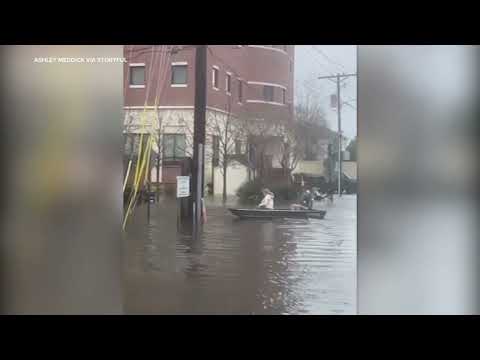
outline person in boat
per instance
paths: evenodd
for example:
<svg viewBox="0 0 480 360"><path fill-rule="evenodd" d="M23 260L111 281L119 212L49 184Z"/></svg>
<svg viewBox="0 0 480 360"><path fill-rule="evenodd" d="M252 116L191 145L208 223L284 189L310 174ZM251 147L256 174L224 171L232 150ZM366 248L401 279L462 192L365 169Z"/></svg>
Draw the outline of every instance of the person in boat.
<svg viewBox="0 0 480 360"><path fill-rule="evenodd" d="M300 204L292 204L289 209L296 210L311 210L313 207L313 195L311 191L307 189L303 193L301 197L301 201Z"/></svg>
<svg viewBox="0 0 480 360"><path fill-rule="evenodd" d="M312 191L311 191L307 189L303 195L302 201L302 205L308 209L311 210L313 207L313 201L314 197L313 196Z"/></svg>
<svg viewBox="0 0 480 360"><path fill-rule="evenodd" d="M273 209L274 209L274 194L267 188L263 188L265 189L262 189L263 198L261 202L258 206L258 208Z"/></svg>
<svg viewBox="0 0 480 360"><path fill-rule="evenodd" d="M330 201L330 203L333 203L334 199L333 194L334 196L336 185L335 183L331 182L328 190L327 197Z"/></svg>
<svg viewBox="0 0 480 360"><path fill-rule="evenodd" d="M328 197L328 192L323 193L317 188L312 188L312 191L314 200L322 201Z"/></svg>

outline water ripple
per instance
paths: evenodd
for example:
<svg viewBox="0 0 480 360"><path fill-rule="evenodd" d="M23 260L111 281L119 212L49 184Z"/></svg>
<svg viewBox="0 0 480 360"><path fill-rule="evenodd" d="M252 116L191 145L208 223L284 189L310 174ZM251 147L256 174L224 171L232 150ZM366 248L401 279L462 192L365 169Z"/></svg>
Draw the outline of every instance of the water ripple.
<svg viewBox="0 0 480 360"><path fill-rule="evenodd" d="M356 269L356 196L346 196L327 208L327 215L324 220L236 221L220 204L208 204L208 219L202 238L195 241L188 237L177 235L176 220L175 202L164 201L152 207L150 222L146 222L145 209L139 208L127 233L125 245L126 255L126 310L131 313L226 314L354 314L356 307L355 285Z"/></svg>

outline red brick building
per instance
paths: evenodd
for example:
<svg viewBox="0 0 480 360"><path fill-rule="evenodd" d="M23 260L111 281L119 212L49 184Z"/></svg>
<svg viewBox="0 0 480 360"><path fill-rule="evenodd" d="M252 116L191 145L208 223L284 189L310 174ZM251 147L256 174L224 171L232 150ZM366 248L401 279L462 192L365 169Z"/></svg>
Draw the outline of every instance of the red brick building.
<svg viewBox="0 0 480 360"><path fill-rule="evenodd" d="M259 117L267 113L276 117L291 118L293 109L294 45L209 45L207 55L207 112L223 114L230 113L233 117L243 112ZM125 120L126 124L138 124L141 116L145 116L152 129L152 133L159 133L161 138L159 143L169 144L179 142L189 142L181 139L183 125L193 121L194 94L195 88L195 46L136 45L124 47L124 55L127 60L124 68ZM160 179L164 182L173 180L176 174L174 170L165 170L169 163L167 158ZM139 126L133 126L125 132L137 132L141 131ZM172 153L169 148L163 150L169 157ZM173 166L177 154L173 154ZM158 116L161 120L155 121L154 116Z"/></svg>

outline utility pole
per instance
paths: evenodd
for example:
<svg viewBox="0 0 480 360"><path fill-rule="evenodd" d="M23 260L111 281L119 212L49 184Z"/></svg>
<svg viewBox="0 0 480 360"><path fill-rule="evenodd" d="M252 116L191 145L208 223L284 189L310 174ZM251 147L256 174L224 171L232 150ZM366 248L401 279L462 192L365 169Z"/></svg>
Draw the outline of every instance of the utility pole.
<svg viewBox="0 0 480 360"><path fill-rule="evenodd" d="M342 177L342 142L341 119L341 109L342 105L340 91L340 84L342 80L349 77L356 76L356 74L341 74L337 73L337 75L325 76L318 77L318 79L327 79L332 80L336 83L337 93L337 109L338 131L338 191L339 197L341 197L342 191L341 181Z"/></svg>
<svg viewBox="0 0 480 360"><path fill-rule="evenodd" d="M157 146L156 171L156 180L157 184L156 193L156 199L157 203L159 202L160 182L160 158L161 154L160 145L161 134L161 130L160 121L159 123L158 135L157 142Z"/></svg>
<svg viewBox="0 0 480 360"><path fill-rule="evenodd" d="M195 93L194 116L193 154L192 192L194 213L193 220L194 229L198 229L201 222L203 209L202 202L204 194L204 153L205 139L206 117L206 101L207 79L207 45L197 45L195 53Z"/></svg>
<svg viewBox="0 0 480 360"><path fill-rule="evenodd" d="M339 197L341 197L342 191L341 181L342 177L342 142L341 119L341 112L340 89L340 77L338 73L337 76L336 80L337 86L337 107L338 129L338 191Z"/></svg>

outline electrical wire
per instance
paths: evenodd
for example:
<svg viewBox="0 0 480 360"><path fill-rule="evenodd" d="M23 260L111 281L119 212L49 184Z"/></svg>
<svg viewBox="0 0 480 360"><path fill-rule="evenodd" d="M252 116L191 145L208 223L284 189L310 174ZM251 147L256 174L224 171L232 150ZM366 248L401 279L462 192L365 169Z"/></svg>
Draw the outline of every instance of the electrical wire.
<svg viewBox="0 0 480 360"><path fill-rule="evenodd" d="M310 52L312 56L310 58L312 59L325 70L328 74L329 75L333 76L334 75L332 71L328 68L328 66L323 63L318 57L318 54L315 52L314 54L313 49L314 51L313 47L305 47L305 49L311 50L313 51L308 51Z"/></svg>
<svg viewBox="0 0 480 360"><path fill-rule="evenodd" d="M215 54L214 53L211 47L208 47L208 50L212 57L213 57L220 62L227 68L232 71L232 73L238 77L242 77L242 76L241 72L240 72L229 64L226 63L222 58Z"/></svg>
<svg viewBox="0 0 480 360"><path fill-rule="evenodd" d="M329 62L342 68L343 70L341 71L345 71L346 69L344 65L335 61L334 61L329 57L321 50L317 48L312 45L311 48L315 51L321 55Z"/></svg>

